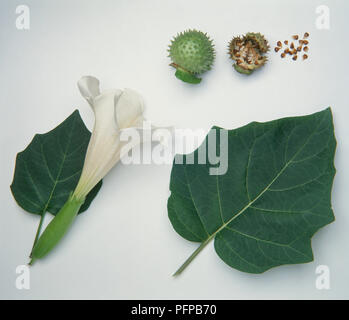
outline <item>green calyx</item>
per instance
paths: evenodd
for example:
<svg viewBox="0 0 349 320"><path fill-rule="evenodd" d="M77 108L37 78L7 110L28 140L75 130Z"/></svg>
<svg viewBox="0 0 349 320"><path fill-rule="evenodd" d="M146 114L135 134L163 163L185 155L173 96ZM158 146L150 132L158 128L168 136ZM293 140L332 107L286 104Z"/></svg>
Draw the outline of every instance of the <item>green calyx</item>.
<svg viewBox="0 0 349 320"><path fill-rule="evenodd" d="M257 69L265 65L267 58L265 54L269 51L269 46L267 41L262 34L258 33L252 33L250 32L243 36L234 37L229 44L229 54L231 59L235 61L233 65L236 71L240 73L250 75Z"/></svg>
<svg viewBox="0 0 349 320"><path fill-rule="evenodd" d="M71 226L81 207L85 203L85 198L81 199L74 196L75 195L70 195L67 201L54 218L49 224L44 231L38 240L35 244L31 253L31 260L28 265L32 265L37 259L40 259L47 255L59 242L63 237Z"/></svg>
<svg viewBox="0 0 349 320"><path fill-rule="evenodd" d="M192 30L187 30L177 35L171 42L169 49L169 56L173 62L170 65L177 69L175 76L184 82L193 83L200 83L201 79L197 75L205 72L211 69L215 56L214 46L211 39L207 35L207 34L200 31Z"/></svg>

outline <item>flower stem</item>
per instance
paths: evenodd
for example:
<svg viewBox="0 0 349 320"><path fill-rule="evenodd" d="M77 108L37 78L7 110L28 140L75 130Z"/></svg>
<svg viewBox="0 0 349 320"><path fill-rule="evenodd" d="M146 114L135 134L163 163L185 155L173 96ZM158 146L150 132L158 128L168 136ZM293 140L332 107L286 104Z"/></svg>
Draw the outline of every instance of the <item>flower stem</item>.
<svg viewBox="0 0 349 320"><path fill-rule="evenodd" d="M194 259L206 246L212 239L212 237L210 237L203 242L200 245L189 257L181 266L173 275L173 276L177 276L181 274L184 270Z"/></svg>

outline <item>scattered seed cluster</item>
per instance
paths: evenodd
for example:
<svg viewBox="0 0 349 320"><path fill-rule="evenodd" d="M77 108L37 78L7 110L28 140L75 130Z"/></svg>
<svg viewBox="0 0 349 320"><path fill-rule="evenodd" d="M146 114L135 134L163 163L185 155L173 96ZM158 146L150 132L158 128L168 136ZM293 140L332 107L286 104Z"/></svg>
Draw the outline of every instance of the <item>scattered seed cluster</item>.
<svg viewBox="0 0 349 320"><path fill-rule="evenodd" d="M291 41L286 40L282 43L281 41L278 41L276 46L274 50L276 52L278 52L283 49L283 44L285 45L285 48L281 54L281 58L285 58L287 56L285 55L290 55L295 62L298 58L298 55L302 55L303 60L309 59L308 58L308 54L309 49L308 44L309 46L309 41L306 39L309 37L309 33L307 31L306 34L305 32L302 40L298 35L293 35ZM296 43L298 40L298 44ZM303 55L302 53L303 50Z"/></svg>

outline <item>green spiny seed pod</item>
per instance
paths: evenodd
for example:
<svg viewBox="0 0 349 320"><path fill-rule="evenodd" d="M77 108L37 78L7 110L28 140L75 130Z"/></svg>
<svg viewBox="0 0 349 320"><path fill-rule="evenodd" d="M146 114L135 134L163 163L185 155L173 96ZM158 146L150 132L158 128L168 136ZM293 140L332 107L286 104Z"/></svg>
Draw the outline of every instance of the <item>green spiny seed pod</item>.
<svg viewBox="0 0 349 320"><path fill-rule="evenodd" d="M211 39L207 35L207 34L200 31L192 30L188 30L178 34L171 42L169 49L169 56L173 62L170 65L176 68L176 77L185 82L197 84L201 82L201 78L198 78L197 75L205 72L211 69L215 55L214 46Z"/></svg>
<svg viewBox="0 0 349 320"><path fill-rule="evenodd" d="M231 59L235 61L234 67L236 71L240 73L249 75L255 70L263 66L267 62L267 58L265 55L269 50L269 46L267 41L262 34L258 33L248 33L243 36L234 37L229 44L229 54Z"/></svg>

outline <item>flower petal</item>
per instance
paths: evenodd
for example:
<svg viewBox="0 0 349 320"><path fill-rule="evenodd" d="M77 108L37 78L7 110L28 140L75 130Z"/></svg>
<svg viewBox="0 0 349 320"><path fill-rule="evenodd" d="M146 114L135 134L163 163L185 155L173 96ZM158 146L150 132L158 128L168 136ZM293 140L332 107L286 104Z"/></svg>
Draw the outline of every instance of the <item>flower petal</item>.
<svg viewBox="0 0 349 320"><path fill-rule="evenodd" d="M93 100L96 96L100 95L99 83L98 79L92 76L83 76L78 82L78 87L81 94L88 102L91 106L92 107Z"/></svg>
<svg viewBox="0 0 349 320"><path fill-rule="evenodd" d="M119 98L115 102L115 119L119 129L124 129L130 127L138 127L142 125L143 117L143 110L144 110L142 97L135 91L130 89L125 89Z"/></svg>
<svg viewBox="0 0 349 320"><path fill-rule="evenodd" d="M115 101L118 101L121 95L122 95L122 91L118 89L114 89L112 90L104 91L103 93L97 96L93 100L92 105L95 115L95 124L94 131L103 132L107 130L109 133L112 127L113 132L118 130L117 122L116 124L115 120Z"/></svg>

